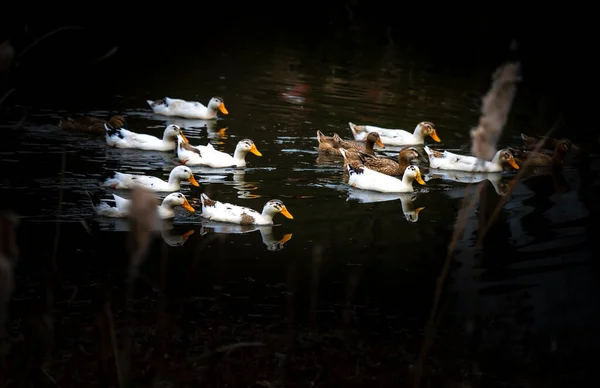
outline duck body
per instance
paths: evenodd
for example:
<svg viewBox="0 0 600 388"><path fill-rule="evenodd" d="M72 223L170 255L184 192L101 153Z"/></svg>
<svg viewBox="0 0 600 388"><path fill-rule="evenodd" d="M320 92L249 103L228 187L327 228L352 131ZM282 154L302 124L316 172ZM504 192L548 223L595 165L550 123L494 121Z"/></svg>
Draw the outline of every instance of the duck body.
<svg viewBox="0 0 600 388"><path fill-rule="evenodd" d="M407 167L411 165L411 161L419 158L420 155L417 149L413 147L406 147L399 152L398 161L393 160L387 157L385 157L370 155L360 152L350 152L346 153L347 159L358 159L365 166L372 170L374 170L390 176L402 176L404 173ZM343 168L347 168L345 164Z"/></svg>
<svg viewBox="0 0 600 388"><path fill-rule="evenodd" d="M201 216L206 219L214 221L244 225L273 225L273 216L279 212L289 219L293 219L293 217L286 208L282 201L275 199L268 201L263 208L262 213L250 208L228 203L225 203L210 199L204 192L201 196L202 210Z"/></svg>
<svg viewBox="0 0 600 388"><path fill-rule="evenodd" d="M165 116L173 116L191 119L215 119L218 111L226 115L229 114L221 97L212 97L207 106L197 101L190 101L165 97L164 99L158 100L147 100L147 102L155 114L159 114Z"/></svg>
<svg viewBox="0 0 600 388"><path fill-rule="evenodd" d="M177 166L170 172L168 181L153 176L130 174L129 173L115 172L113 176L107 179L103 182L103 186L107 187L111 187L115 189L132 189L140 186L148 190L158 192L168 192L179 191L181 186L180 184L182 180L187 180L195 186L199 186L198 182L195 179L191 170L185 166Z"/></svg>
<svg viewBox="0 0 600 388"><path fill-rule="evenodd" d="M370 169L363 164L355 160L348 160L346 164L346 168L348 172L348 185L364 190L368 190L386 193L391 193L410 192L414 191L412 184L412 180L417 180L418 183L425 184L421 176L419 168L411 165L406 170L401 180L395 177ZM342 154L346 160L346 151L342 149Z"/></svg>
<svg viewBox="0 0 600 388"><path fill-rule="evenodd" d="M319 144L318 148L320 152L333 155L341 155L339 149L342 148L349 150L357 150L371 155L375 155L374 145L384 148L386 147L381 140L379 134L375 132L370 133L366 136L364 141L358 140L346 140L341 138L338 134L328 137L320 131L317 131L317 139Z"/></svg>
<svg viewBox="0 0 600 388"><path fill-rule="evenodd" d="M413 145L417 145L424 144L425 138L426 136L430 136L434 141L439 142L440 141L433 123L424 121L416 125L414 132L413 133L400 129L391 129L368 125L357 125L351 122L348 123L351 131L355 140L365 140L369 133L374 132L378 133L383 144L394 146Z"/></svg>
<svg viewBox="0 0 600 388"><path fill-rule="evenodd" d="M543 151L539 152L510 148L511 151L519 161L521 163L527 163L528 166L533 167L561 167L564 165L567 154L573 147L570 141L566 139L561 139L554 142L555 146L554 150L551 155Z"/></svg>
<svg viewBox="0 0 600 388"><path fill-rule="evenodd" d="M165 128L162 139L151 135L133 132L127 129L123 128L114 127L108 123L105 123L106 136L106 141L108 145L115 148L128 149L134 149L160 151L170 151L175 150L177 135L181 135L187 141L179 126L175 125L170 125Z"/></svg>
<svg viewBox="0 0 600 388"><path fill-rule="evenodd" d="M210 142L205 146L194 146L184 141L184 138L178 138L177 155L181 162L189 166L207 166L213 168L235 167L239 168L247 166L245 158L248 152L250 152L257 156L262 156L251 139L243 139L239 141L233 155L228 154L224 152L216 150Z"/></svg>
<svg viewBox="0 0 600 388"><path fill-rule="evenodd" d="M434 150L425 145L424 150L428 154L431 168L445 170L467 171L474 172L501 172L504 167L504 162L516 169L520 169L516 163L512 154L507 149L499 150L491 161L487 161L473 156L456 154L446 150L442 151Z"/></svg>
<svg viewBox="0 0 600 388"><path fill-rule="evenodd" d="M59 121L58 126L65 131L91 134L92 135L101 136L105 135L105 129L104 125L106 120L100 118L87 116L82 116L78 117L67 117ZM126 121L124 116L120 115L115 115L110 118L108 122L114 127L122 128L126 126Z"/></svg>
<svg viewBox="0 0 600 388"><path fill-rule="evenodd" d="M108 201L96 200L92 197L91 193L87 192L97 215L106 217L121 218L128 217L130 213L131 200L112 194L113 199L110 204ZM184 195L180 193L171 193L165 197L160 206L156 207L158 216L162 219L169 219L175 217L174 207L178 206L182 206L190 212L195 212L195 210L189 203Z"/></svg>

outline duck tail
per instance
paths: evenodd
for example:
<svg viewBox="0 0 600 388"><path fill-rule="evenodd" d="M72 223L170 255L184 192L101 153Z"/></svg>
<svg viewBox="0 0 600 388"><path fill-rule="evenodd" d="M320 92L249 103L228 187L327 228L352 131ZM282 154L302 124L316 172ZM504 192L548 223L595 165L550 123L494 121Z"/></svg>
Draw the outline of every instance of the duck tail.
<svg viewBox="0 0 600 388"><path fill-rule="evenodd" d="M365 127L361 125L357 125L351 122L349 122L349 127L355 139L359 138L358 137L361 133L366 131Z"/></svg>
<svg viewBox="0 0 600 388"><path fill-rule="evenodd" d="M210 207L215 205L216 201L215 201L211 199L204 193L202 193L200 198L203 209L205 207Z"/></svg>
<svg viewBox="0 0 600 388"><path fill-rule="evenodd" d="M86 190L86 195L87 195L94 210L95 211L97 212L98 211L98 207L102 202L100 199L98 195L91 193L90 191Z"/></svg>
<svg viewBox="0 0 600 388"><path fill-rule="evenodd" d="M105 122L104 125L105 130L108 137L117 136L120 138L123 138L123 135L121 133L121 128L115 127L112 126L109 122Z"/></svg>
<svg viewBox="0 0 600 388"><path fill-rule="evenodd" d="M325 138L325 135L319 130L318 129L316 133L317 135L317 139L320 144Z"/></svg>
<svg viewBox="0 0 600 388"><path fill-rule="evenodd" d="M167 98L161 98L163 99L153 100L146 100L150 107L154 109L156 107L161 105L168 106Z"/></svg>
<svg viewBox="0 0 600 388"><path fill-rule="evenodd" d="M117 178L118 172L109 172L103 176L103 181L102 186L107 187L117 188L117 187L120 182L120 181L115 178Z"/></svg>

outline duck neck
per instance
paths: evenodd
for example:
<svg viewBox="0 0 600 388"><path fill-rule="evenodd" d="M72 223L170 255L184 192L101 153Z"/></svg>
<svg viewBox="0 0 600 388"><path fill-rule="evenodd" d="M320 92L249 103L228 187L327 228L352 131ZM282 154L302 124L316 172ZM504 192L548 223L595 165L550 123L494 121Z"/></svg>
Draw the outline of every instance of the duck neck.
<svg viewBox="0 0 600 388"><path fill-rule="evenodd" d="M500 157L501 151L497 151L492 160L490 161L495 165L500 165L502 168L502 163L500 161Z"/></svg>
<svg viewBox="0 0 600 388"><path fill-rule="evenodd" d="M179 189L179 185L181 181L181 178L178 177L174 171L172 171L169 176L168 183L168 184L173 186L177 188L173 191L175 191Z"/></svg>
<svg viewBox="0 0 600 388"><path fill-rule="evenodd" d="M410 185L412 185L413 179L414 181L414 176L410 175L411 174L406 174L406 171L403 175L402 180L405 184Z"/></svg>
<svg viewBox="0 0 600 388"><path fill-rule="evenodd" d="M241 161L245 160L245 157L248 151L244 150L240 147L236 147L235 151L233 156L236 161Z"/></svg>
<svg viewBox="0 0 600 388"><path fill-rule="evenodd" d="M422 127L419 125L417 125L414 130L413 132L413 136L419 140L424 140L425 137L423 133Z"/></svg>
<svg viewBox="0 0 600 388"><path fill-rule="evenodd" d="M552 165L558 167L564 165L565 155L566 157L565 152L557 148L556 148L553 154L552 159Z"/></svg>
<svg viewBox="0 0 600 388"><path fill-rule="evenodd" d="M401 168L405 169L410 163L410 161L405 156L404 158L400 152L398 158L398 163Z"/></svg>
<svg viewBox="0 0 600 388"><path fill-rule="evenodd" d="M264 207L262 213L261 212L262 217L270 222L272 222L273 218L274 215L272 211L268 210L270 209L266 207Z"/></svg>
<svg viewBox="0 0 600 388"><path fill-rule="evenodd" d="M177 137L172 137L172 135L165 133L163 136L163 141L164 143L176 146L178 141Z"/></svg>
<svg viewBox="0 0 600 388"><path fill-rule="evenodd" d="M365 142L365 152L373 154L374 152L374 146L375 142L371 139L367 138Z"/></svg>
<svg viewBox="0 0 600 388"><path fill-rule="evenodd" d="M172 218L174 215L174 210L173 206L163 201L159 207L159 212L162 218Z"/></svg>

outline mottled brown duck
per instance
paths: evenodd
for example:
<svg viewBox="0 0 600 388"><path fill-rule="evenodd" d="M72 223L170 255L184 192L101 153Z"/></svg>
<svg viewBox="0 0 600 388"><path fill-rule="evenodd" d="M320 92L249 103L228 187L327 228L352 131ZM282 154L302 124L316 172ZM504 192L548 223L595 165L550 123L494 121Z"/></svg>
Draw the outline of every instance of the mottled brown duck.
<svg viewBox="0 0 600 388"><path fill-rule="evenodd" d="M77 117L68 117L60 120L58 125L61 129L72 132L86 133L98 136L104 136L106 132L104 125L107 121L101 118L86 116L81 116ZM114 115L107 122L114 128L121 128L126 127L126 120L124 116L120 115Z"/></svg>
<svg viewBox="0 0 600 388"><path fill-rule="evenodd" d="M370 169L392 176L402 176L407 167L410 165L412 160L420 159L421 155L415 147L407 147L400 150L397 161L387 157L375 156L356 150L352 150L346 154L346 158L352 161L357 160ZM346 169L346 160L344 164L344 169Z"/></svg>
<svg viewBox="0 0 600 388"><path fill-rule="evenodd" d="M567 139L561 139L555 142L554 152L550 156L545 152L536 152L515 148L510 148L510 149L519 165L526 163L528 166L535 167L561 167L564 165L567 154L572 148L572 143Z"/></svg>
<svg viewBox="0 0 600 388"><path fill-rule="evenodd" d="M359 150L371 155L375 155L374 145L376 144L382 148L386 148L382 142L378 133L369 134L365 141L345 140L335 133L332 137L325 136L319 129L317 132L317 138L319 145L319 152L334 155L341 155L339 149L340 147L348 150Z"/></svg>

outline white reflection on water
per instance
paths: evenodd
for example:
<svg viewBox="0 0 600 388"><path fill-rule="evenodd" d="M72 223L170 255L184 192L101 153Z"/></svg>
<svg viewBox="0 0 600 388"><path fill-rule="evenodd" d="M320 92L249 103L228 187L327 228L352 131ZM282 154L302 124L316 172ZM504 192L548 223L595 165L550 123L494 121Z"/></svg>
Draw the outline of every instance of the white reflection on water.
<svg viewBox="0 0 600 388"><path fill-rule="evenodd" d="M225 234L244 234L253 232L258 230L260 233L262 241L269 251L278 251L283 249L286 242L292 238L292 233L285 234L282 238L279 239L274 237L273 232L273 226L269 225L260 226L256 225L240 225L228 223L217 222L203 219L200 233L203 235L210 233Z"/></svg>

